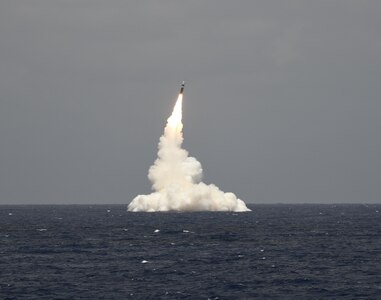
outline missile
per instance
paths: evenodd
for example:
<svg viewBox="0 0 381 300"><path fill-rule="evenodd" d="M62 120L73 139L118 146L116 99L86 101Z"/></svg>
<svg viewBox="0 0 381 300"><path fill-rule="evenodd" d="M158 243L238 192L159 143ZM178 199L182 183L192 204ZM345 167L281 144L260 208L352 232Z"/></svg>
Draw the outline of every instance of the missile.
<svg viewBox="0 0 381 300"><path fill-rule="evenodd" d="M180 94L183 94L185 85L185 81L183 81L181 85L180 92Z"/></svg>

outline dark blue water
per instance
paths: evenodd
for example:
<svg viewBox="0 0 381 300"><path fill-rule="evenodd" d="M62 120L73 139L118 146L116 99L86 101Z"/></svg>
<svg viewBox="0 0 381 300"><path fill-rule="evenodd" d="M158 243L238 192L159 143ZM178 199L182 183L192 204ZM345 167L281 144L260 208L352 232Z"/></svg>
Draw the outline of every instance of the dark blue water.
<svg viewBox="0 0 381 300"><path fill-rule="evenodd" d="M126 213L126 206L117 205L73 206L0 206L0 299L338 299L381 299L381 205L252 205L250 213Z"/></svg>

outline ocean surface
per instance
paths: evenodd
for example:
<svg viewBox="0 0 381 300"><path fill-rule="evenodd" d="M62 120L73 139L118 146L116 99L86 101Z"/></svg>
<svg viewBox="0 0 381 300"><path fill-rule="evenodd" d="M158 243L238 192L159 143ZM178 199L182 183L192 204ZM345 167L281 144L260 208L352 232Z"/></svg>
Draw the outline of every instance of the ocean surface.
<svg viewBox="0 0 381 300"><path fill-rule="evenodd" d="M248 205L254 211L246 213L218 212L168 213L132 213L126 211L126 205L10 206L0 206L0 299L381 299L381 204L325 205Z"/></svg>

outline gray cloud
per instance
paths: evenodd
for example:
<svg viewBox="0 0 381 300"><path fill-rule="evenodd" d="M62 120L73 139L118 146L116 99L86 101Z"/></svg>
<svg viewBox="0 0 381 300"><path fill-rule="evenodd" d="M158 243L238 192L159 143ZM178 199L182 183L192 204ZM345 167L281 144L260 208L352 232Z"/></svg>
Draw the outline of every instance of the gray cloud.
<svg viewBox="0 0 381 300"><path fill-rule="evenodd" d="M381 74L380 2L376 1L232 1L192 1L185 3L172 1L2 1L0 8L0 203L127 203L137 194L149 193L150 186L146 176L148 168L155 159L157 143L175 100L179 82L187 80L184 107L184 147L203 164L207 182L214 182L224 190L233 191L246 202L379 202L381 173L379 132L381 125L379 114L381 108L379 79Z"/></svg>

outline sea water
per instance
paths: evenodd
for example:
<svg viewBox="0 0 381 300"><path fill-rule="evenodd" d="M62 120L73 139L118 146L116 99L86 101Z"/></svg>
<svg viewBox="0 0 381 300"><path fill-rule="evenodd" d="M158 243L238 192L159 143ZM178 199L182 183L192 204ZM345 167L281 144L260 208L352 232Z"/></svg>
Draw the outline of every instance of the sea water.
<svg viewBox="0 0 381 300"><path fill-rule="evenodd" d="M336 205L248 205L253 212L239 213L228 212L156 213L134 213L126 211L126 205L20 206L0 206L0 299L273 299L380 299L381 287L381 204Z"/></svg>

